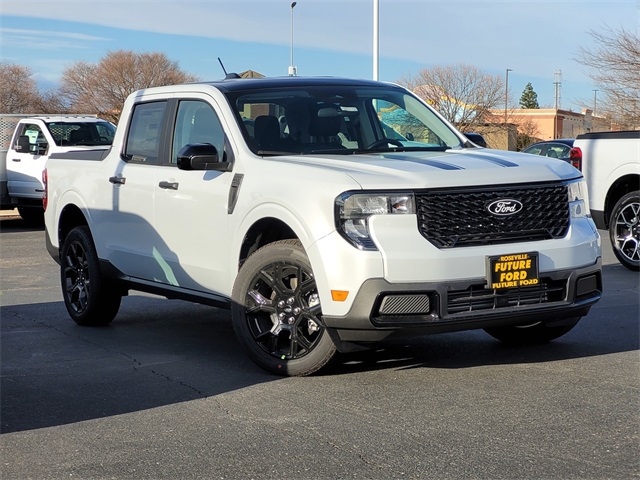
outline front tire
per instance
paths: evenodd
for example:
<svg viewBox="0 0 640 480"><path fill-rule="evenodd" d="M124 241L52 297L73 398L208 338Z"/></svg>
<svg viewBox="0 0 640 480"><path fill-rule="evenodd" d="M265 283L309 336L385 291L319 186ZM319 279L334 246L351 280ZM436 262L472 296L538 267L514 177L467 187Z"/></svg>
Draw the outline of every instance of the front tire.
<svg viewBox="0 0 640 480"><path fill-rule="evenodd" d="M85 226L80 226L72 229L65 238L61 252L61 285L65 305L70 316L77 324L85 326L103 326L109 324L115 317L119 309L122 296L106 280L101 274L99 266L99 261L89 228Z"/></svg>
<svg viewBox="0 0 640 480"><path fill-rule="evenodd" d="M615 255L622 265L631 270L636 271L640 270L640 191L634 191L623 196L616 204L612 212L609 224L609 229L611 244Z"/></svg>
<svg viewBox="0 0 640 480"><path fill-rule="evenodd" d="M559 325L555 325L541 322L523 326L506 326L487 328L484 330L491 336L507 344L514 345L530 345L546 343L564 335L574 328L581 318L577 317L566 321Z"/></svg>
<svg viewBox="0 0 640 480"><path fill-rule="evenodd" d="M300 242L296 240L282 240L265 246L253 253L242 265L233 288L232 318L234 329L239 341L251 359L258 365L268 371L279 375L296 376L310 375L325 366L335 355L336 348L324 325L316 284L310 263Z"/></svg>

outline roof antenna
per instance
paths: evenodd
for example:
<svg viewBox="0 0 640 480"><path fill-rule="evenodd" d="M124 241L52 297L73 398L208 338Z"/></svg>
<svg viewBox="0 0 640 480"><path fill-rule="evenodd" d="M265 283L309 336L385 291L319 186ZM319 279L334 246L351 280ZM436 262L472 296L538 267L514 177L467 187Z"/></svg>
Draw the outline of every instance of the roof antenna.
<svg viewBox="0 0 640 480"><path fill-rule="evenodd" d="M223 71L225 74L225 79L236 78L242 78L236 73L227 73L222 61L221 60L219 56L218 59Z"/></svg>

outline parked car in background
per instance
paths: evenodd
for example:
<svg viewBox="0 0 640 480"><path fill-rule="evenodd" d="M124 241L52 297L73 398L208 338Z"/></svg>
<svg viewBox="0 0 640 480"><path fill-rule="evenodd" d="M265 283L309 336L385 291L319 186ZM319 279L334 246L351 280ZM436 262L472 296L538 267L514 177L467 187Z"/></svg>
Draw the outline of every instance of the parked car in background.
<svg viewBox="0 0 640 480"><path fill-rule="evenodd" d="M535 143L524 149L521 153L526 153L560 159L569 163L579 169L581 168L582 154L581 149L574 147L574 139L554 139L556 140L544 141Z"/></svg>
<svg viewBox="0 0 640 480"><path fill-rule="evenodd" d="M42 172L49 157L53 154L96 149L108 150L115 135L114 125L93 115L62 114L56 115L47 115L1 114L0 119L0 209L17 209L24 220L36 224L42 223L43 217L42 197L44 190L42 179Z"/></svg>

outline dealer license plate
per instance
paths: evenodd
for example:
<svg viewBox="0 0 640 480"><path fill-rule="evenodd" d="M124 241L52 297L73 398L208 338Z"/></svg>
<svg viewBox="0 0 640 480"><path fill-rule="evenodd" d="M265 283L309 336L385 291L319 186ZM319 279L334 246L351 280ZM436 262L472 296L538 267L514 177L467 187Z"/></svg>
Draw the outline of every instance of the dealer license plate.
<svg viewBox="0 0 640 480"><path fill-rule="evenodd" d="M528 252L530 253L512 254L492 257L488 257L488 283L487 288L499 290L529 286L539 284L538 256L538 252Z"/></svg>

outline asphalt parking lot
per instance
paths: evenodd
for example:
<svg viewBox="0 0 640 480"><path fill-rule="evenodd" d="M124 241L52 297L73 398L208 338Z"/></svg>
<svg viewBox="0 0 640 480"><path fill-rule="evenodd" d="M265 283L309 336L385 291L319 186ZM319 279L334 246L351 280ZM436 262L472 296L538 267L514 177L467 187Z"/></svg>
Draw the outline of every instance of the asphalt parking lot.
<svg viewBox="0 0 640 480"><path fill-rule="evenodd" d="M0 477L4 479L251 479L394 479L623 479L640 478L640 375L639 336L640 299L639 276L618 264L603 237L605 296L573 331L548 345L524 348L506 347L479 330L384 343L375 351L348 355L322 375L306 378L276 378L256 368L239 349L226 311L137 293L125 298L118 318L107 328L81 328L68 319L58 288L58 268L45 251L42 229L27 227L17 216L0 216L0 368Z"/></svg>

